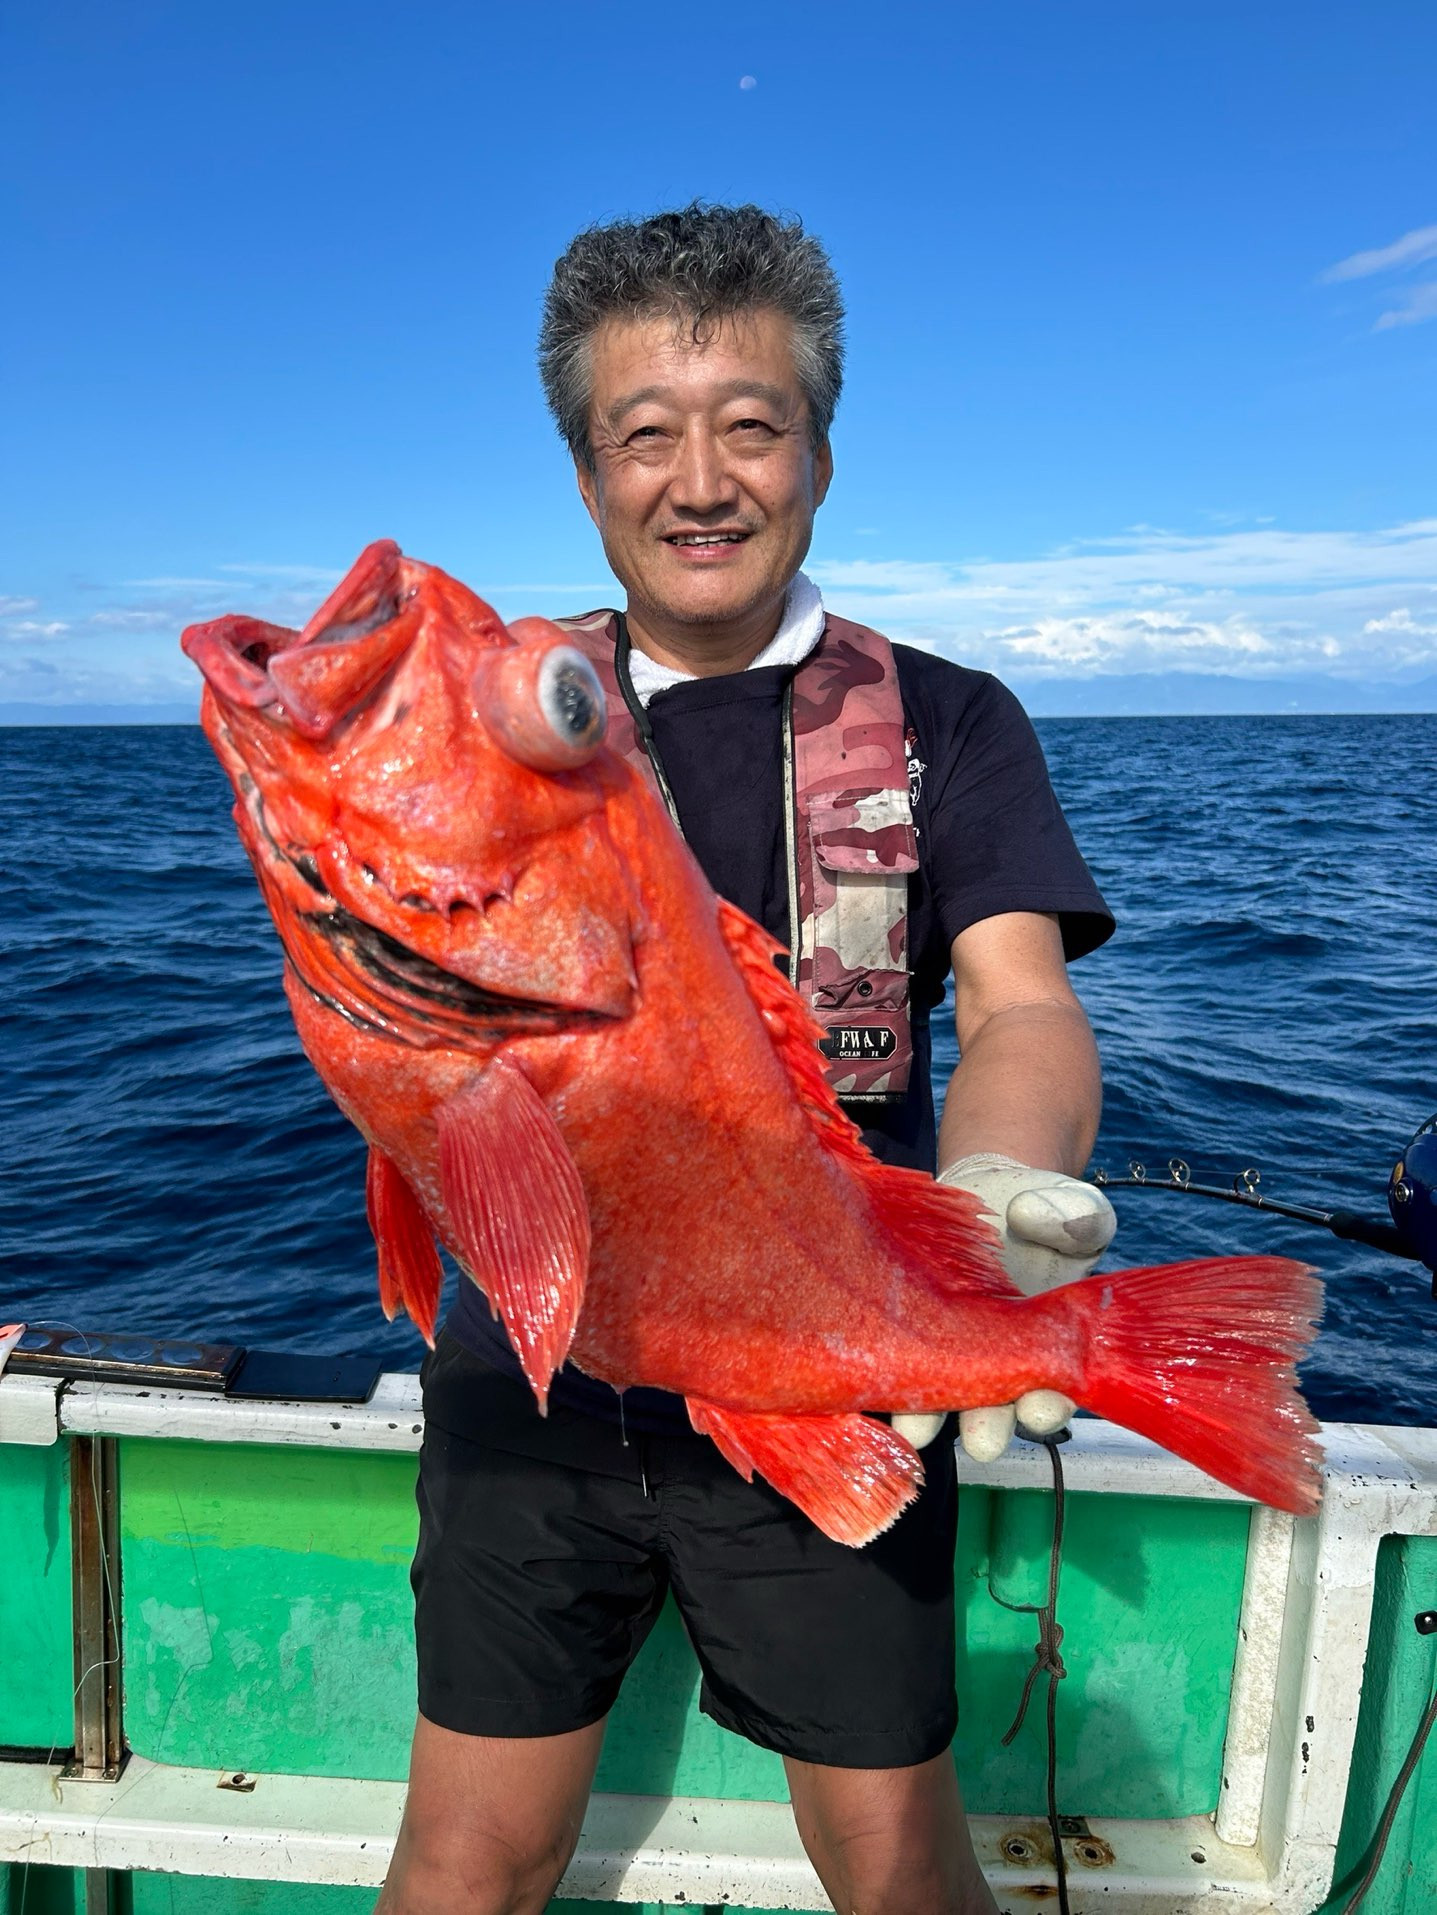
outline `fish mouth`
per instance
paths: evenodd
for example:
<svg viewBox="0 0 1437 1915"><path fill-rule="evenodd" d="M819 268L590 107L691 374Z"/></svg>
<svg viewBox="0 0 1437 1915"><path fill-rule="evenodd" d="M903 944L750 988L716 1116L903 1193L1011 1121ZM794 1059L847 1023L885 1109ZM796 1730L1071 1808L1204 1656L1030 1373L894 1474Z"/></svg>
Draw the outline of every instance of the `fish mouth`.
<svg viewBox="0 0 1437 1915"><path fill-rule="evenodd" d="M283 852L266 831L264 836L274 856L300 878L314 898L310 908L275 914L295 976L314 999L355 1027L421 1048L444 1046L465 1048L522 1035L555 1035L614 1021L615 1013L507 995L463 977L415 951L398 938L347 909L328 890L311 855ZM298 932L283 933L287 916Z"/></svg>
<svg viewBox="0 0 1437 1915"><path fill-rule="evenodd" d="M386 1007L422 1021L434 1031L468 1037L544 1033L607 1021L607 1015L537 1000L510 997L464 979L419 954L388 933L349 912L336 902L328 909L302 915L309 928L323 939L348 970L361 975Z"/></svg>

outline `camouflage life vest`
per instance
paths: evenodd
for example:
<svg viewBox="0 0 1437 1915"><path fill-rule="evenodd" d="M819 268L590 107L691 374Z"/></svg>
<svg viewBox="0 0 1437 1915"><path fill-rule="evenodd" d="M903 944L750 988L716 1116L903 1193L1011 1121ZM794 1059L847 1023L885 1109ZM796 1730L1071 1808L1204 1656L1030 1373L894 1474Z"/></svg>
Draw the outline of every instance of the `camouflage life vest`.
<svg viewBox="0 0 1437 1915"><path fill-rule="evenodd" d="M907 1092L912 1062L907 941L908 878L918 867L905 750L905 724L892 648L884 636L828 614L820 643L792 676L784 700L784 774L790 904L790 976L822 1028L830 1083L840 1098L858 1102L898 1102ZM655 784L678 823L672 796L641 735L641 707L626 697L616 669L617 613L603 611L557 620L595 665L609 702L608 742Z"/></svg>

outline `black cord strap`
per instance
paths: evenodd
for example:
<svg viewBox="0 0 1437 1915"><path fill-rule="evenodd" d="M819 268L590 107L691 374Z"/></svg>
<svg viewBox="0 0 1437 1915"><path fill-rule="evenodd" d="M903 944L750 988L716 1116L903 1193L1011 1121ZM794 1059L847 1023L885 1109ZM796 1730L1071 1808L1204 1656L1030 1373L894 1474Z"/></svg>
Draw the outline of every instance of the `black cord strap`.
<svg viewBox="0 0 1437 1915"><path fill-rule="evenodd" d="M1070 1915L1066 1867L1056 1803L1056 1704L1058 1683L1068 1674L1061 1653L1063 1632L1056 1619L1065 1517L1065 1485L1059 1447L1072 1436L1067 1428L1041 1437L1022 1432L1027 1440L1039 1443L1048 1451L1053 1477L1054 1513L1047 1600L1044 1604L1013 1604L994 1597L1005 1609L1037 1615L1040 1633L1033 1664L1028 1670L1014 1721L1001 1743L1008 1747L1021 1729L1037 1680L1045 1673L1049 1679L1046 1706L1046 1812L1056 1869L1059 1915Z"/></svg>
<svg viewBox="0 0 1437 1915"><path fill-rule="evenodd" d="M648 712L633 686L630 662L632 644L625 616L620 612L615 650L615 674L620 691L634 724L641 745L650 762L662 799L682 838L683 831L677 808L657 746Z"/></svg>
<svg viewBox="0 0 1437 1915"><path fill-rule="evenodd" d="M1437 1690L1435 1690L1419 1722L1406 1757L1394 1781L1369 1850L1366 1867L1340 1914L1354 1915L1371 1889L1382 1862L1403 1795L1421 1759L1426 1742L1437 1719ZM1437 1634L1437 1612L1426 1611L1414 1618L1419 1634Z"/></svg>

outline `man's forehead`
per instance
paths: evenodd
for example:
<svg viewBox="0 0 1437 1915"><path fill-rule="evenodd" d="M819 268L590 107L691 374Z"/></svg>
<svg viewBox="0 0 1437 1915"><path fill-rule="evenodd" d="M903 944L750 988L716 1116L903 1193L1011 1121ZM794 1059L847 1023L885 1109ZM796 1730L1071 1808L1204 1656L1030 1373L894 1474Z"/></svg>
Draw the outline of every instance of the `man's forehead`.
<svg viewBox="0 0 1437 1915"><path fill-rule="evenodd" d="M792 324L784 314L765 308L696 323L690 314L608 319L595 331L591 351L592 400L595 410L606 415L646 402L704 392L709 397L762 397L783 405L803 400L794 356Z"/></svg>

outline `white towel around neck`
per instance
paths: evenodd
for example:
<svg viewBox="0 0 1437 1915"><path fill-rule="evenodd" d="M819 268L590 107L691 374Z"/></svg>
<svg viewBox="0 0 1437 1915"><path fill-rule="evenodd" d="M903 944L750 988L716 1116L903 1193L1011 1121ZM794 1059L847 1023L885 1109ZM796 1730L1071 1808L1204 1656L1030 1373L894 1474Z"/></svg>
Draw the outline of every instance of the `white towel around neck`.
<svg viewBox="0 0 1437 1915"><path fill-rule="evenodd" d="M816 648L824 629L824 612L820 589L801 571L788 586L782 619L777 634L746 667L750 670L777 665L797 666ZM695 674L658 664L635 647L630 651L629 664L634 693L645 708L657 692L694 679Z"/></svg>

